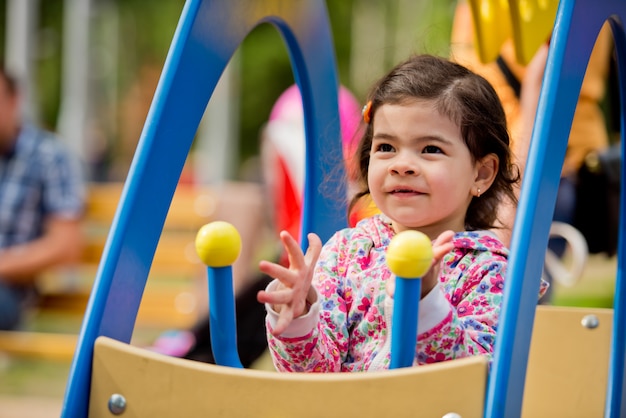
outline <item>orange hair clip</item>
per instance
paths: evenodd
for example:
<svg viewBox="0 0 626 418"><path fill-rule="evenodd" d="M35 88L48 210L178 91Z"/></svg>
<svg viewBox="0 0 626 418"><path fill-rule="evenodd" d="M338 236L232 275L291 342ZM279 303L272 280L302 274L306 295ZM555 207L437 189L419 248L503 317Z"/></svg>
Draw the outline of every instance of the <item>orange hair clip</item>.
<svg viewBox="0 0 626 418"><path fill-rule="evenodd" d="M362 113L363 119L367 125L368 123L369 125L371 118L371 114L372 102L371 100L367 102L367 103L363 108Z"/></svg>

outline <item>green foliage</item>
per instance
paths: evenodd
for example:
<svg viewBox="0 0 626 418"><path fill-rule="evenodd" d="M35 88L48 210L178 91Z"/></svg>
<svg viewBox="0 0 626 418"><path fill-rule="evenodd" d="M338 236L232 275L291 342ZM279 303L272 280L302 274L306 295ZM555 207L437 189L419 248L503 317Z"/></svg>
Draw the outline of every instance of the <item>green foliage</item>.
<svg viewBox="0 0 626 418"><path fill-rule="evenodd" d="M289 56L285 45L277 29L269 24L262 24L249 34L240 49L241 54L240 107L240 151L239 160L244 161L248 158L258 154L259 138L261 129L268 118L273 104L283 91L295 82ZM329 16L335 47L339 80L347 80L349 71L350 41L350 14L353 0L329 3Z"/></svg>
<svg viewBox="0 0 626 418"><path fill-rule="evenodd" d="M97 105L90 104L99 112L120 113L122 100L146 77L143 71L147 66L159 72L164 64L185 0L119 0L91 1L93 23L90 36L92 71L92 79L102 75L98 65L106 59L116 64L116 72L105 81L99 80L95 94L102 95L105 88L107 97L93 97ZM240 75L236 91L239 96L239 162L258 154L259 134L269 115L272 105L282 91L294 82L290 61L285 45L276 28L269 24L262 24L246 37L238 52ZM64 0L39 1L39 25L36 35L35 74L36 84L35 89L39 103L39 118L44 126L55 129L60 105L63 38L63 17ZM355 91L351 84L352 28L355 8L369 7L370 3L366 0L327 1L327 5L333 38L339 80L359 97L362 92ZM445 51L449 35L449 24L454 0L443 0L424 8L428 14L414 17L420 33L429 34L420 41L415 50ZM122 135L115 124L109 123L117 117L99 113L111 150L107 153L116 158ZM385 6L389 13L402 13L403 0L390 0ZM116 22L108 26L117 28L117 39L111 39L111 33L101 30L111 16L116 16ZM6 23L7 0L0 0L0 22ZM0 51L4 52L5 28L0 28ZM430 26L422 20L431 18L437 23ZM107 15L101 13L106 9L117 12ZM103 45L114 46L115 51L105 49ZM102 54L114 54L113 58L99 56ZM112 84L117 88L115 93L110 92ZM103 102L107 109L100 110ZM105 103L115 99L117 103Z"/></svg>
<svg viewBox="0 0 626 418"><path fill-rule="evenodd" d="M45 127L54 131L60 106L61 87L62 55L63 11L63 0L48 0L41 2L39 30L35 35L37 40L37 65L35 71L36 88L39 107L39 121Z"/></svg>
<svg viewBox="0 0 626 418"><path fill-rule="evenodd" d="M246 39L240 48L241 69L240 90L240 108L239 117L241 122L240 129L240 162L258 153L259 137L262 126L268 119L274 100L289 86L294 83L294 78L285 44L276 28L269 24L264 24L257 27Z"/></svg>
<svg viewBox="0 0 626 418"><path fill-rule="evenodd" d="M184 0L161 0L157 2L147 2L143 0L125 0L117 2L120 23L119 68L118 74L120 81L120 88L123 92L137 76L142 66L147 65L163 66L179 19L184 5Z"/></svg>

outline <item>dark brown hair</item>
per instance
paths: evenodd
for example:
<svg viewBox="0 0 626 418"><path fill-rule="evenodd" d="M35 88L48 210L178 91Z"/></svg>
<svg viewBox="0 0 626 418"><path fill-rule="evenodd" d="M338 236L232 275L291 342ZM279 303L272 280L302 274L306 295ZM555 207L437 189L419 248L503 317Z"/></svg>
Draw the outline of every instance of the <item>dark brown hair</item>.
<svg viewBox="0 0 626 418"><path fill-rule="evenodd" d="M520 180L519 170L512 162L509 144L510 140L504 111L501 103L495 91L488 81L464 67L446 59L430 55L415 55L395 67L375 84L368 95L367 102L371 101L370 112L370 123L367 124L355 155L354 167L359 189L350 202L350 211L360 199L370 193L367 180L373 132L373 120L376 109L385 104L404 104L416 100L428 100L433 102L437 110L459 126L464 141L474 161L477 161L489 154L495 154L499 160L498 172L491 187L480 196L472 199L465 218L465 230L494 229L497 218L497 207L504 198L509 198L512 202L518 203L512 186Z"/></svg>

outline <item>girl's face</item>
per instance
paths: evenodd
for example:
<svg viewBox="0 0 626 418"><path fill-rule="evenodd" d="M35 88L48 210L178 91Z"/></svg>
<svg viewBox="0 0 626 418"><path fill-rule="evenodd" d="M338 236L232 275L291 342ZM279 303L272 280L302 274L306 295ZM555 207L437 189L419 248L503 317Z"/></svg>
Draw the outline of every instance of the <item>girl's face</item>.
<svg viewBox="0 0 626 418"><path fill-rule="evenodd" d="M378 208L391 219L394 230L398 232L408 229L419 229L433 239L446 230L463 231L466 212L472 198L477 192L481 163L474 161L462 138L459 126L438 112L430 101L413 101L405 104L386 104L378 108L373 119L373 137L368 174L368 182L371 195ZM483 194L486 189L481 188Z"/></svg>

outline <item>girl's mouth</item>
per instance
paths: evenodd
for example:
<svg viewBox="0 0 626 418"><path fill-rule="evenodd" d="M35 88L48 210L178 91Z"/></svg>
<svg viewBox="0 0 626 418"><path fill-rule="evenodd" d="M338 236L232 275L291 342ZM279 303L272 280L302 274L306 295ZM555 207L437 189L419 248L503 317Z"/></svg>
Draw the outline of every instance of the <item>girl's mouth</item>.
<svg viewBox="0 0 626 418"><path fill-rule="evenodd" d="M390 193L393 195L403 196L404 195L418 195L423 194L415 190L406 188L396 188L398 189L393 189Z"/></svg>

